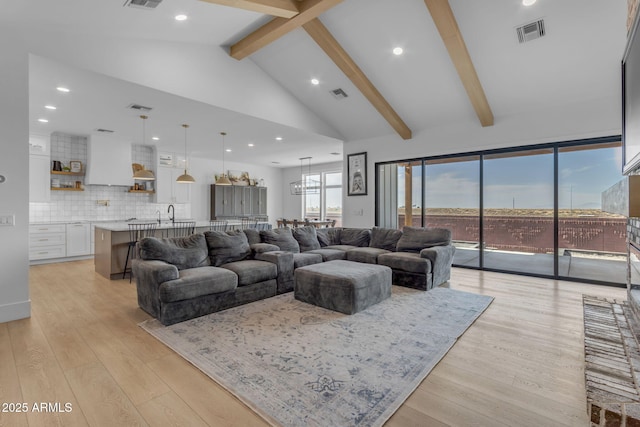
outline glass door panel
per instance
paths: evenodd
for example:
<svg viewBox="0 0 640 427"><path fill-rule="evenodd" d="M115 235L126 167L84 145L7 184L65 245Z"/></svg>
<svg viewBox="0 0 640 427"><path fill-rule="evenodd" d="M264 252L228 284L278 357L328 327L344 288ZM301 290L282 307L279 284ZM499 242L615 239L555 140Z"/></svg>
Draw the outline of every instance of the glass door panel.
<svg viewBox="0 0 640 427"><path fill-rule="evenodd" d="M413 162L403 162L397 164L397 228L401 229L406 226L422 227L422 193L423 189L422 180L422 161L415 161Z"/></svg>
<svg viewBox="0 0 640 427"><path fill-rule="evenodd" d="M559 148L558 160L559 180L558 184L559 254L559 276L622 283L626 283L626 229L627 221L624 216L602 211L602 193L607 189L623 179L621 172L621 142L603 144Z"/></svg>
<svg viewBox="0 0 640 427"><path fill-rule="evenodd" d="M483 259L485 268L552 276L554 272L554 156L552 148L494 154L484 156L483 170L484 174L483 189L483 218L484 250Z"/></svg>
<svg viewBox="0 0 640 427"><path fill-rule="evenodd" d="M427 227L438 227L451 229L453 243L456 248L454 259L454 265L480 267L480 207L480 156L475 156L429 160L425 161L425 223Z"/></svg>

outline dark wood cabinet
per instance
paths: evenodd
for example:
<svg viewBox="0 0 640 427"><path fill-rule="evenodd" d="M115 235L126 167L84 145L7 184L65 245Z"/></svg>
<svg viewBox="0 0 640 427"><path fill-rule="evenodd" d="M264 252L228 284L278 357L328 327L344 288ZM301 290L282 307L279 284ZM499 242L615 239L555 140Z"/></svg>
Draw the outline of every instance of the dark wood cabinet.
<svg viewBox="0 0 640 427"><path fill-rule="evenodd" d="M234 217L267 216L267 187L239 186L220 186L215 184L211 186L211 211L210 215L211 219L216 219Z"/></svg>

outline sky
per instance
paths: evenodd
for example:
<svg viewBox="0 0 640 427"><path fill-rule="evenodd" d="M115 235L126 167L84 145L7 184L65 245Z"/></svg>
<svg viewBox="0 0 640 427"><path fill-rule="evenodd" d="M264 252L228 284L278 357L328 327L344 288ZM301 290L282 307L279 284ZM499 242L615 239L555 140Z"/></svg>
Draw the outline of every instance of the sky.
<svg viewBox="0 0 640 427"><path fill-rule="evenodd" d="M484 206L490 208L553 209L553 153L538 155L484 160ZM558 161L559 179L559 209L601 209L601 193L622 179L621 148L604 148L602 149L560 152ZM436 208L477 208L479 197L479 162L475 161L427 165L426 190L427 195L426 206ZM413 176L413 205L421 206L421 167L414 167ZM404 207L404 168L398 168L398 205Z"/></svg>

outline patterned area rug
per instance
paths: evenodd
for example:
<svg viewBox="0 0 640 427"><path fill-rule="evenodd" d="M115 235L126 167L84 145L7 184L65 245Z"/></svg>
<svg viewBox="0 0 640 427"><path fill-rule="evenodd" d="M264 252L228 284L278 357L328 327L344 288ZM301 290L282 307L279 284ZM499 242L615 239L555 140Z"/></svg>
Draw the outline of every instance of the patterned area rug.
<svg viewBox="0 0 640 427"><path fill-rule="evenodd" d="M351 316L324 309L295 300L293 292L165 327L155 319L141 323L143 328L223 386L272 424L287 426L380 426L393 414L467 329L491 303L492 297L441 288L426 292L393 286L391 298Z"/></svg>

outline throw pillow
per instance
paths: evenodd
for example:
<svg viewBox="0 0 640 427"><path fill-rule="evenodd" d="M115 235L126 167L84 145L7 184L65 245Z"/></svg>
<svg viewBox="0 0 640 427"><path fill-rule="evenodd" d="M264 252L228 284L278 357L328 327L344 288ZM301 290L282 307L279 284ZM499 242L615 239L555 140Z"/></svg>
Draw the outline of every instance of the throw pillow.
<svg viewBox="0 0 640 427"><path fill-rule="evenodd" d="M207 248L207 244L203 234L194 234L188 237L170 238L163 238L147 237L140 240L139 244L140 254L140 258L146 260L160 260L176 266L180 270L210 265Z"/></svg>
<svg viewBox="0 0 640 427"><path fill-rule="evenodd" d="M351 228L342 228L340 235L340 245L349 245L353 246L364 247L369 246L370 239L371 235L371 231L369 229Z"/></svg>
<svg viewBox="0 0 640 427"><path fill-rule="evenodd" d="M332 245L341 245L340 238L340 234L341 228L330 227L332 228L321 228L316 230L317 239L321 247L324 247Z"/></svg>
<svg viewBox="0 0 640 427"><path fill-rule="evenodd" d="M299 245L300 251L303 252L316 249L320 249L320 244L317 237L316 228L313 226L306 226L304 227L300 227L293 229L292 233Z"/></svg>
<svg viewBox="0 0 640 427"><path fill-rule="evenodd" d="M419 253L422 249L435 246L444 246L451 243L451 231L443 228L431 228L411 227L405 226L402 231L403 233L397 244L396 249L399 252L412 252Z"/></svg>
<svg viewBox="0 0 640 427"><path fill-rule="evenodd" d="M398 240L402 237L402 231L397 229L383 228L377 227L373 227L371 231L371 240L368 246L372 247L391 251L395 251Z"/></svg>
<svg viewBox="0 0 640 427"><path fill-rule="evenodd" d="M264 243L266 243L278 246L280 250L299 254L300 250L299 244L293 236L290 228L286 227L284 228L278 228L271 230L264 230L260 231L260 235Z"/></svg>
<svg viewBox="0 0 640 427"><path fill-rule="evenodd" d="M226 232L220 231L208 231L204 233L208 247L211 265L218 267L227 263L243 260L250 255L250 247L246 235L240 230Z"/></svg>

